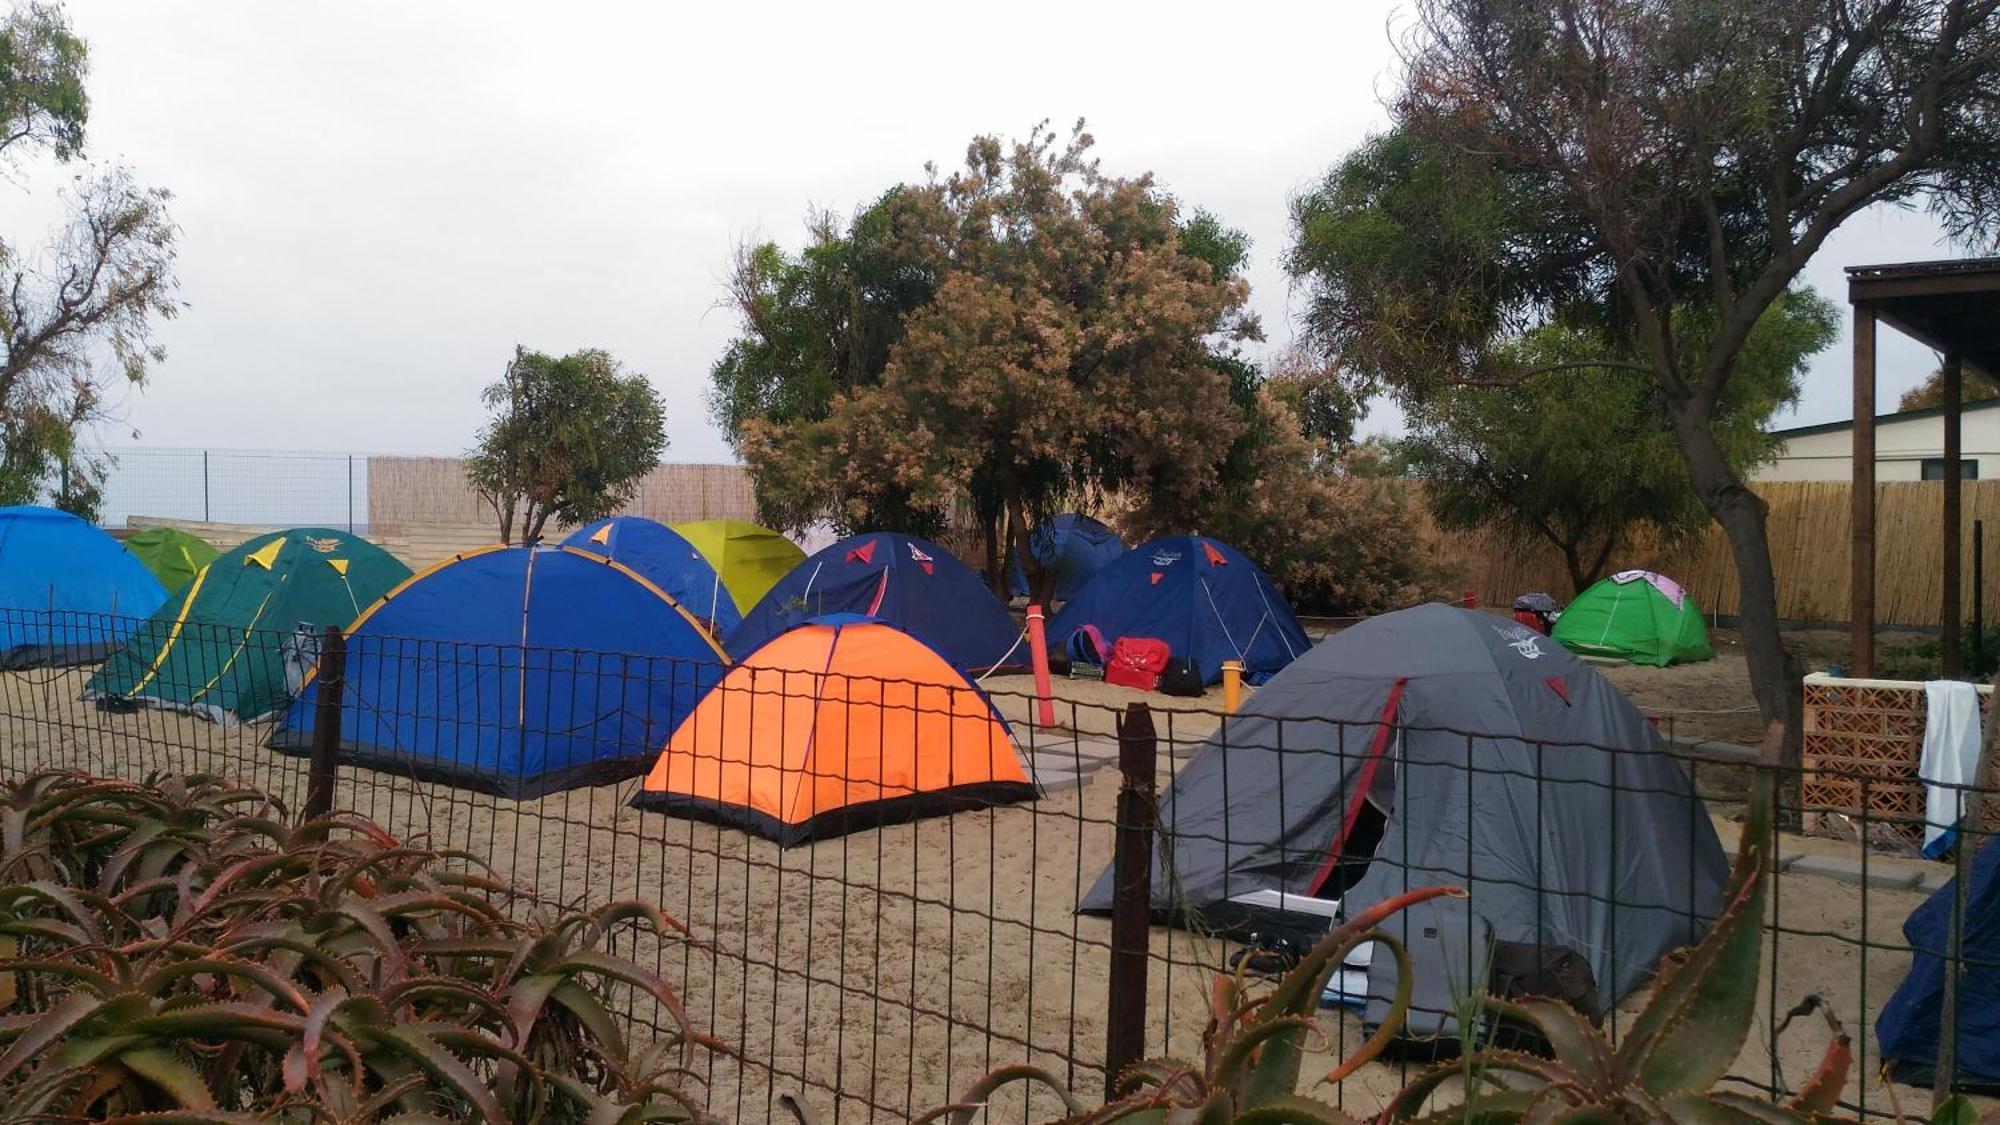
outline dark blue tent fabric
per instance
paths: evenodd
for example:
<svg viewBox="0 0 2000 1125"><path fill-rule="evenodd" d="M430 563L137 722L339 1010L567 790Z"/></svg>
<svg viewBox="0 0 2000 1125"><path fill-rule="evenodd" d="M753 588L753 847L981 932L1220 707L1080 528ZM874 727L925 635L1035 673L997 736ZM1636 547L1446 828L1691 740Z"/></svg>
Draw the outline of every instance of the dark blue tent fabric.
<svg viewBox="0 0 2000 1125"><path fill-rule="evenodd" d="M2000 1086L2000 848L1988 844L1971 859L1957 992L1958 1036L1955 1049L1955 1079L1958 1084L1979 1087ZM1939 1045L1942 993L1956 888L1956 878L1921 903L1907 919L1902 930L1913 952L1909 973L1884 1006L1875 1024L1881 1059L1898 1081L1921 1085L1931 1084Z"/></svg>
<svg viewBox="0 0 2000 1125"><path fill-rule="evenodd" d="M870 533L844 539L806 558L765 595L724 642L728 652L750 654L777 635L811 619L835 613L861 614L890 622L930 646L960 670L976 676L995 666L1026 668L1029 658L1025 644L1015 645L1022 631L979 576L942 547L920 538L891 533Z"/></svg>
<svg viewBox="0 0 2000 1125"><path fill-rule="evenodd" d="M471 553L419 575L383 599L357 622L348 640L341 741L345 759L518 798L630 776L648 769L674 728L725 672L720 652L692 616L617 564L567 547L499 547ZM275 748L303 752L310 744L320 683L314 679L297 697L271 742Z"/></svg>
<svg viewBox="0 0 2000 1125"><path fill-rule="evenodd" d="M1112 645L1121 637L1145 637L1165 641L1176 659L1189 659L1207 684L1219 682L1224 661L1242 659L1247 682L1260 683L1312 647L1290 606L1265 573L1243 555L1222 542L1198 535L1160 538L1125 553L1099 572L1051 621L1046 637L1052 652L1062 653L1071 635L1086 625L1095 626Z"/></svg>
<svg viewBox="0 0 2000 1125"><path fill-rule="evenodd" d="M1029 540L1029 548L1042 568L1053 570L1055 577L1052 599L1059 602L1069 600L1099 571L1125 553L1126 547L1112 529L1090 516L1077 513L1065 513L1051 518L1035 529ZM1030 591L1024 569L1016 559L1010 576L1011 592L1014 596L1028 596Z"/></svg>
<svg viewBox="0 0 2000 1125"><path fill-rule="evenodd" d="M654 583L708 627L715 636L725 636L739 624L742 616L715 569L688 540L662 523L642 517L619 516L578 528L563 544L609 557Z"/></svg>
<svg viewBox="0 0 2000 1125"><path fill-rule="evenodd" d="M122 646L133 629L150 617L166 599L167 592L147 567L109 535L81 518L53 509L30 506L0 507L0 668L55 666L98 661Z"/></svg>

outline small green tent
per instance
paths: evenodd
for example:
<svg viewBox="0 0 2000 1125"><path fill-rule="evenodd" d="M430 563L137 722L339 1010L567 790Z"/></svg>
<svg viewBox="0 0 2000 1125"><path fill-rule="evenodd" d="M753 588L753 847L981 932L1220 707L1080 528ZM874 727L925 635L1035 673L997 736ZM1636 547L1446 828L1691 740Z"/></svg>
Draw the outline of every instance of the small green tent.
<svg viewBox="0 0 2000 1125"><path fill-rule="evenodd" d="M1552 635L1557 642L1580 654L1617 657L1636 663L1663 667L1672 663L1705 661L1713 657L1700 607L1676 582L1654 572L1635 570L1617 573L1590 586L1569 605L1558 619Z"/></svg>
<svg viewBox="0 0 2000 1125"><path fill-rule="evenodd" d="M717 519L669 525L671 529L690 542L716 572L741 614L746 615L783 576L805 559L805 552L778 532L739 520Z"/></svg>
<svg viewBox="0 0 2000 1125"><path fill-rule="evenodd" d="M124 547L144 564L170 593L179 591L190 583L201 569L217 558L221 552L207 541L177 528L157 527L136 533L122 540Z"/></svg>
<svg viewBox="0 0 2000 1125"><path fill-rule="evenodd" d="M403 563L364 539L328 529L307 527L256 537L215 559L136 631L126 647L106 661L86 686L85 697L106 703L144 703L221 719L253 720L282 710L290 699L299 668L288 677L287 650L298 630L347 625L412 573Z"/></svg>

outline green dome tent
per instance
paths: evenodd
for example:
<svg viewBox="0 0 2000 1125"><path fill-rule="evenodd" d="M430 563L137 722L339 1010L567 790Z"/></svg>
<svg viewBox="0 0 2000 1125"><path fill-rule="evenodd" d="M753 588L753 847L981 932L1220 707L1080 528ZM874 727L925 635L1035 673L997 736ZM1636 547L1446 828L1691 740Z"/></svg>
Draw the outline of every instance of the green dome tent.
<svg viewBox="0 0 2000 1125"><path fill-rule="evenodd" d="M170 593L177 592L187 586L203 568L220 556L218 549L205 540L177 528L159 527L136 533L122 540L124 547L147 567Z"/></svg>
<svg viewBox="0 0 2000 1125"><path fill-rule="evenodd" d="M1671 579L1650 571L1633 570L1617 573L1592 585L1575 599L1557 620L1552 637L1575 653L1622 658L1637 663L1664 667L1673 663L1706 661L1714 656L1700 609L1683 589Z"/></svg>
<svg viewBox="0 0 2000 1125"><path fill-rule="evenodd" d="M134 632L128 646L108 659L86 685L85 698L111 703L142 703L200 714L210 718L254 720L284 709L294 691L298 668L288 677L287 650L299 630L347 625L411 574L409 568L380 548L357 537L327 529L307 527L256 537L218 558Z"/></svg>

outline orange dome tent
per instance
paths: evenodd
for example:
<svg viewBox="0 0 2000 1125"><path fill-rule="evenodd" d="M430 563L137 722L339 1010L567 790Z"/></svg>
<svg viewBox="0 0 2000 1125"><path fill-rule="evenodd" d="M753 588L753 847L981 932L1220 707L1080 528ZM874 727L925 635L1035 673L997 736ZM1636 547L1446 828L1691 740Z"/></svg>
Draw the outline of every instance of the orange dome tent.
<svg viewBox="0 0 2000 1125"><path fill-rule="evenodd" d="M633 801L634 806L740 827L791 846L872 826L1035 797L1036 793L1004 724L984 694L926 644L886 623L850 614L817 619L777 636L734 667L677 728Z"/></svg>

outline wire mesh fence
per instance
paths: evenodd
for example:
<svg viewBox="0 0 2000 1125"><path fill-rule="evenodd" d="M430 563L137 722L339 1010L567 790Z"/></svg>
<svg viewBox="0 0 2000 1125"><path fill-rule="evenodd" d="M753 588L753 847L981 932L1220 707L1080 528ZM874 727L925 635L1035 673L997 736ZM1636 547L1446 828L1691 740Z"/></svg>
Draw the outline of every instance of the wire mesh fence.
<svg viewBox="0 0 2000 1125"><path fill-rule="evenodd" d="M733 1120L767 1119L789 1095L828 1120L900 1119L947 1102L993 1067L1032 1062L1089 1097L1103 1092L1106 1066L1133 1053L1199 1058L1216 973L1278 971L1337 916L1409 885L1460 884L1468 899L1391 923L1414 959L1416 1036L1323 1095L1356 1112L1377 1110L1464 1032L1495 1033L1465 1002L1484 987L1566 995L1619 1041L1629 1030L1659 956L1698 936L1713 917L1752 767L1659 751L1441 728L1368 699L1369 718L1299 720L1179 709L1058 701L1059 726L1035 723L1024 682L720 665L614 653L385 637L235 629L190 620L157 636L130 619L15 612L0 617L0 773L64 767L137 780L159 771L225 773L303 808L319 762L334 806L364 814L398 836L465 853L532 890L522 907L639 898L688 926L687 941L621 932L612 948L668 977L694 1020L739 1052L692 1058L714 1112ZM1821 996L1854 1038L1857 1063L1842 1097L1850 1112L1880 1117L1927 1104L1920 1071L1938 1056L1899 1059L1903 1088L1885 1079L1876 1023L1920 954L1969 978L1998 969L1978 935L1986 899L1945 897L1945 937L1905 938L1903 923L1948 875L1969 867L1981 836L1975 814L1951 862L1937 865L1821 837L1786 836L1775 854L1754 1025L1727 1082L1746 1091L1783 1092L1807 1077L1828 1037L1824 1024L1786 1018L1809 993ZM1308 1076L1360 1045L1396 974L1380 948L1330 980ZM987 1112L995 1120L1049 1120L1060 1108L1050 1095L1010 1086ZM1923 822L1873 816L1861 801L1862 840L1919 839ZM652 997L621 996L622 1015L641 1033L669 1026ZM1140 878L1111 878L1120 840L1145 842ZM1115 952L1133 936L1110 916L1122 900L1146 925L1121 970ZM1958 1074L1979 1077L1970 1039L1945 1035ZM1863 795L1882 777L1852 776ZM198 655L162 660L166 644Z"/></svg>
<svg viewBox="0 0 2000 1125"><path fill-rule="evenodd" d="M111 527L123 526L134 516L176 520L260 526L326 526L354 532L367 528L368 456L349 453L288 450L243 450L130 447L104 449L91 454L107 468L98 522Z"/></svg>

